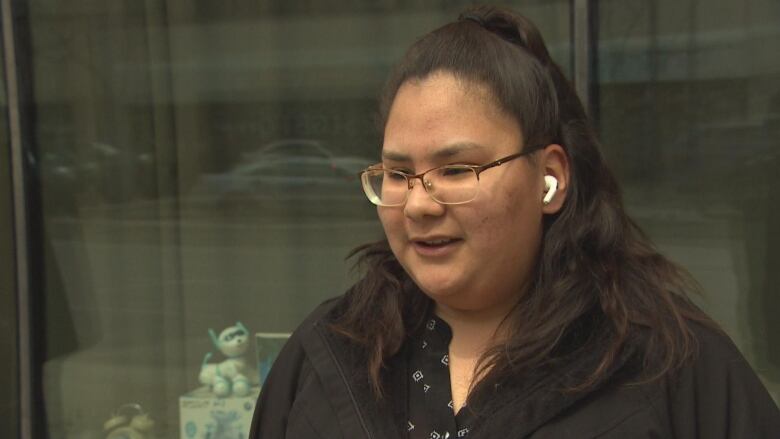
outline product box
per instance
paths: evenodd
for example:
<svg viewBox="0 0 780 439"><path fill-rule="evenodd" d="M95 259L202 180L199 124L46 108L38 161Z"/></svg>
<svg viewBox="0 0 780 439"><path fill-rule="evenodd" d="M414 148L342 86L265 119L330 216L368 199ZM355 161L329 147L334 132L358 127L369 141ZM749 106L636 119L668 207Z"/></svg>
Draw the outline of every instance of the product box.
<svg viewBox="0 0 780 439"><path fill-rule="evenodd" d="M291 335L290 333L255 333L257 360L260 386L262 386L279 352Z"/></svg>
<svg viewBox="0 0 780 439"><path fill-rule="evenodd" d="M220 398L213 394L208 387L204 386L184 395L179 398L181 439L207 439L244 438L248 437L254 409L259 393L259 388L254 387L248 396L240 397L228 397Z"/></svg>

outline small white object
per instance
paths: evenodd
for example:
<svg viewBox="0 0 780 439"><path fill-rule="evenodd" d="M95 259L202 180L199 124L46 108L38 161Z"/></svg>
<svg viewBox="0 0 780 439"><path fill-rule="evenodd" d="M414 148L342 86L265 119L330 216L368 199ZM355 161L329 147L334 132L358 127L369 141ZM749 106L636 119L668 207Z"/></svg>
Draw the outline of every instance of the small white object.
<svg viewBox="0 0 780 439"><path fill-rule="evenodd" d="M545 195L543 199L543 204L548 205L552 200L557 190L558 186L558 180L554 177L546 174L544 178L545 182Z"/></svg>

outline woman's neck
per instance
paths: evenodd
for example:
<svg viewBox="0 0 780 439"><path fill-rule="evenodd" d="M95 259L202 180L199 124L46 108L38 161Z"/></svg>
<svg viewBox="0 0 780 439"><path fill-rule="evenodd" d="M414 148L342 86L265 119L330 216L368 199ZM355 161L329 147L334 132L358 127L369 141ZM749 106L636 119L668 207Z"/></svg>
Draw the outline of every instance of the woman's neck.
<svg viewBox="0 0 780 439"><path fill-rule="evenodd" d="M435 314L445 321L453 332L448 351L450 380L453 409L456 414L465 403L474 383L480 379L486 371L485 369L477 370L478 361L485 351L497 343L506 336L506 327L502 325L511 308L475 311L464 311L451 308L437 303L434 309Z"/></svg>
<svg viewBox="0 0 780 439"><path fill-rule="evenodd" d="M450 345L450 351L465 357L479 357L483 352L496 343L505 335L505 329L502 324L511 309L501 308L488 309L475 311L471 310L459 310L436 303L434 309L435 314L446 322L452 330L452 339Z"/></svg>

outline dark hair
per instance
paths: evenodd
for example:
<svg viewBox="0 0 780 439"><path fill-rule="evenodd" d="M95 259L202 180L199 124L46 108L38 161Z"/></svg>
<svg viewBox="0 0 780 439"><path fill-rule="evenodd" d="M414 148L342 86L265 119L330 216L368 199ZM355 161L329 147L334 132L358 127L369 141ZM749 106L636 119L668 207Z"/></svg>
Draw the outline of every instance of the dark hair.
<svg viewBox="0 0 780 439"><path fill-rule="evenodd" d="M479 363L484 382L498 382L511 374L534 372L575 358L585 352L598 352L600 356L591 371L565 390L574 391L589 389L606 376L629 346L638 346L645 367L642 380L651 381L679 367L696 352L696 343L688 319L714 326L710 319L688 301L687 293L699 290L689 274L662 256L625 212L617 182L605 164L585 111L570 83L550 57L540 33L528 19L511 11L479 5L465 10L458 20L427 34L412 45L390 77L380 104L380 122L382 128L399 87L408 81L421 80L436 72L447 72L468 83L486 86L499 108L518 120L526 147L561 144L570 159L570 177L565 204L557 214L545 217L542 242L533 283L504 321L510 328L510 338L484 355ZM343 312L332 328L367 348L368 368L376 396L382 396L381 373L383 362L398 352L407 336L420 327L432 302L411 281L390 250L387 240L357 248L352 255L359 255L358 265L366 273L346 296Z"/></svg>

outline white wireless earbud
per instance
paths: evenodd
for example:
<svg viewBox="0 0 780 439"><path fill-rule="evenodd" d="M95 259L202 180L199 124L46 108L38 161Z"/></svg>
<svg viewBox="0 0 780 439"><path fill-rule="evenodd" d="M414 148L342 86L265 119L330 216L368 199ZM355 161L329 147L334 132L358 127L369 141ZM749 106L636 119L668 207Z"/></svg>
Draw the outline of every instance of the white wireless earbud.
<svg viewBox="0 0 780 439"><path fill-rule="evenodd" d="M554 177L549 175L545 175L544 179L545 183L545 194L543 200L543 205L548 205L552 200L557 190L558 186L558 180Z"/></svg>

